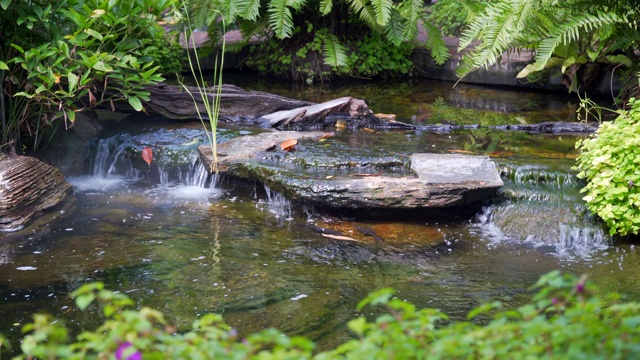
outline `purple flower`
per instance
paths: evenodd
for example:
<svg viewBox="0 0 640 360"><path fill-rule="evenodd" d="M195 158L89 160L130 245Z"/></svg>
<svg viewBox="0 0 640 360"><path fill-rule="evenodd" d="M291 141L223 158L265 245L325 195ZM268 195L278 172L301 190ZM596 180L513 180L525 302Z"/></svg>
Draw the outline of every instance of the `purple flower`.
<svg viewBox="0 0 640 360"><path fill-rule="evenodd" d="M580 294L584 292L585 284L582 282L580 282L576 284L576 291L579 295Z"/></svg>
<svg viewBox="0 0 640 360"><path fill-rule="evenodd" d="M134 348L132 344L128 342L124 342L119 345L114 355L117 360L141 360L142 356L140 352Z"/></svg>
<svg viewBox="0 0 640 360"><path fill-rule="evenodd" d="M552 303L554 306L558 305L559 302L557 298L553 297L555 298L552 298Z"/></svg>

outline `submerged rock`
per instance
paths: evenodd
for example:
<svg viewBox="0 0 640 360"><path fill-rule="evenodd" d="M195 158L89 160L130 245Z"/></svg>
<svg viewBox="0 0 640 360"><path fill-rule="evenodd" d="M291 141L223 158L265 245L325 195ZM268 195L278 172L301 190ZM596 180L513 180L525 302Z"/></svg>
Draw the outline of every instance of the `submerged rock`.
<svg viewBox="0 0 640 360"><path fill-rule="evenodd" d="M330 208L357 209L371 208L392 209L440 208L457 207L488 198L503 184L496 166L488 157L453 154L414 154L411 158L410 164L404 164L406 168L410 166L414 173L392 171L384 176L382 170L374 174L345 174L336 176L295 168L291 164L272 156L267 156L269 149L279 151L278 144L285 140L320 139L324 134L320 132L269 132L256 135L240 137L218 145L218 168L223 175L259 180L291 200L296 202ZM203 146L199 148L201 159L208 167L214 161L210 146ZM336 163L336 159L328 159L319 163L327 164ZM352 161L357 169L357 161ZM305 157L297 153L298 158ZM371 160L366 161L371 167ZM378 167L385 167L381 162ZM284 152L282 159L287 156Z"/></svg>
<svg viewBox="0 0 640 360"><path fill-rule="evenodd" d="M0 155L0 231L11 231L20 229L30 220L41 212L58 204L64 199L71 187L65 180L60 170L44 163L32 157L12 155Z"/></svg>

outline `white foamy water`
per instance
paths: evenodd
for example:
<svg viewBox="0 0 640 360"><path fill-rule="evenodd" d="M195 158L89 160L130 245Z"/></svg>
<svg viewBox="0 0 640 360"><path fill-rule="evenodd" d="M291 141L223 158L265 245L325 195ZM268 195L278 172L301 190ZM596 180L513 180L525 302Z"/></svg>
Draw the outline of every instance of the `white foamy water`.
<svg viewBox="0 0 640 360"><path fill-rule="evenodd" d="M113 176L92 175L90 176L82 176L68 179L68 182L78 190L83 192L96 191L107 191L121 188L127 184L127 179L123 176L119 176L111 175Z"/></svg>

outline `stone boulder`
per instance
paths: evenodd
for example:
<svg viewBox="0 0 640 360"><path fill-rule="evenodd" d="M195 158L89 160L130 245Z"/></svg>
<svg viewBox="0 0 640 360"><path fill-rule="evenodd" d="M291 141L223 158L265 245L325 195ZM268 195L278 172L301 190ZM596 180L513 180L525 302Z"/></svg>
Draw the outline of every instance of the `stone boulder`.
<svg viewBox="0 0 640 360"><path fill-rule="evenodd" d="M0 155L0 231L14 231L19 229L40 213L60 203L70 191L71 187L65 180L60 170L44 163L32 157L13 155Z"/></svg>
<svg viewBox="0 0 640 360"><path fill-rule="evenodd" d="M378 158L379 163L371 164L371 159L366 160L368 166L383 169L387 164L391 168L410 167L414 173L395 173L391 170L383 175L383 170L376 174L348 174L327 176L325 172L304 171L284 161L273 160L287 157L285 152L282 156L271 156L269 150L283 152L277 146L286 140L315 141L323 137L322 132L304 132L284 131L239 137L218 145L218 169L223 175L260 181L295 202L329 208L356 209L419 209L460 207L489 197L504 184L495 165L487 156L474 156L455 154L413 154L409 164L400 164L392 159ZM199 151L202 162L210 167L213 160L210 146L200 146ZM353 159L350 164L357 169L362 169L364 165ZM323 164L340 163L333 159L316 161ZM297 150L297 158L305 157Z"/></svg>

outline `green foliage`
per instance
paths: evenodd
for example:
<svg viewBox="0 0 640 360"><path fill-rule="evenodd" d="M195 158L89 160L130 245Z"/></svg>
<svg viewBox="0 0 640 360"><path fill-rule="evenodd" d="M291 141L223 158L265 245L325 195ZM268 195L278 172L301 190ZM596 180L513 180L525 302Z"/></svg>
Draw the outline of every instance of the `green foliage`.
<svg viewBox="0 0 640 360"><path fill-rule="evenodd" d="M74 122L76 112L103 102L126 100L137 110L143 110L141 100L148 100L148 94L143 85L156 83L163 80L154 60L163 61L166 69L176 69L175 62L167 60L175 55L175 48L165 48L165 32L157 23L163 12L175 5L176 0L141 0L134 2L123 0L100 1L96 0L34 0L24 1L6 0L1 3L4 11L0 13L0 24L3 36L0 53L4 65L0 66L3 94L0 106L2 117L2 132L4 141L19 141L22 133L35 134L45 125L61 117L67 122Z"/></svg>
<svg viewBox="0 0 640 360"><path fill-rule="evenodd" d="M325 28L315 30L312 24L308 23L306 29L313 35L313 39L297 49L283 46L281 42L273 39L253 47L254 56L247 60L247 65L256 69L265 74L299 77L304 80L324 79L330 76L351 76L363 78L382 77L396 77L408 75L414 67L410 57L415 45L406 43L394 47L382 34L373 33L353 39L340 41Z"/></svg>
<svg viewBox="0 0 640 360"><path fill-rule="evenodd" d="M207 88L205 78L199 60L198 51L193 34L193 30L189 16L187 16L182 20L186 25L185 37L192 40L191 47L194 53L192 57L190 51L187 52L189 68L196 84L196 90L205 108L205 115L204 117L191 89L181 82L180 83L193 100L198 117L202 124L210 144L213 160L210 166L210 173L218 173L217 132L217 126L219 118L222 95L222 73L224 66L224 56L226 49L226 42L224 36L222 39L220 62L218 64L218 53L215 59L212 77L215 88ZM205 122L206 117L212 132L208 131ZM214 96L209 96L212 91Z"/></svg>
<svg viewBox="0 0 640 360"><path fill-rule="evenodd" d="M418 30L418 22L426 16L422 0L404 0L400 1L384 0L270 0L261 5L258 1L216 0L190 0L189 4L197 27L206 26L212 39L220 39L223 26L237 26L242 32L246 41L234 47L235 51L247 44L250 38L255 35L267 38L267 44L255 46L248 64L262 71L307 80L310 72L315 77L325 78L329 73L348 74L350 51L358 52L353 46L360 38L373 37L382 38L380 45L400 47L399 53L405 54L405 48L412 47ZM424 46L431 50L435 60L439 63L444 63L449 55L438 28L429 26L430 38ZM303 59L293 59L292 53L306 48L309 58L305 64ZM320 41L321 49L313 50ZM273 64L274 69L267 68L268 63ZM399 69L399 73L406 73L405 69ZM381 48L382 52L394 51ZM391 66L392 71L398 66ZM311 26L313 31L306 30Z"/></svg>
<svg viewBox="0 0 640 360"><path fill-rule="evenodd" d="M33 323L25 326L26 335L21 343L22 354L17 358L78 359L127 358L132 359L215 359L397 359L583 359L588 358L627 359L640 357L640 304L636 302L622 303L618 294L600 295L595 287L586 282L586 277L577 278L554 271L541 277L531 290L537 291L531 302L516 309L504 309L500 302L487 303L469 312L467 321L454 322L438 309L417 309L414 305L396 298L392 290L384 289L370 295L357 306L359 310L369 307L383 307L387 312L370 321L361 315L347 324L356 337L330 350L314 354L314 344L306 338L286 336L273 328L243 337L223 322L219 315L207 315L194 322L190 330L178 333L175 327L168 325L159 311L144 307L139 310L131 310L132 302L124 295L106 291L101 283L84 285L73 293L77 306L84 309L93 307L96 302L102 305L105 322L94 330L85 330L71 343L66 327L44 315L35 315Z"/></svg>
<svg viewBox="0 0 640 360"><path fill-rule="evenodd" d="M489 1L465 0L440 0L429 8L430 12L428 16L429 22L439 27L444 34L451 36L459 36L466 25L468 25L470 20L484 9Z"/></svg>
<svg viewBox="0 0 640 360"><path fill-rule="evenodd" d="M640 99L631 98L630 102L631 110L619 110L619 115L614 122L603 122L594 136L578 142L576 146L581 152L577 160L578 177L586 179L586 185L581 191L587 194L584 198L590 211L598 216L607 224L611 235L618 234L622 236L630 234L638 234L640 229L640 169L638 165L640 161Z"/></svg>
<svg viewBox="0 0 640 360"><path fill-rule="evenodd" d="M598 71L598 64L611 64L629 67L634 57L633 52L640 42L637 26L640 16L637 10L637 2L621 4L599 0L575 0L558 2L554 0L495 0L490 3L485 10L476 15L462 33L459 50L470 48L470 52L463 60L458 70L459 77L463 77L479 67L488 66L497 63L504 53L532 49L536 52L534 62L526 67L517 75L519 79L551 67L560 67L564 75L564 81L570 91L576 91L580 85L588 85L596 79ZM480 44L474 47L471 43L480 39ZM619 41L620 36L626 38L626 42Z"/></svg>

